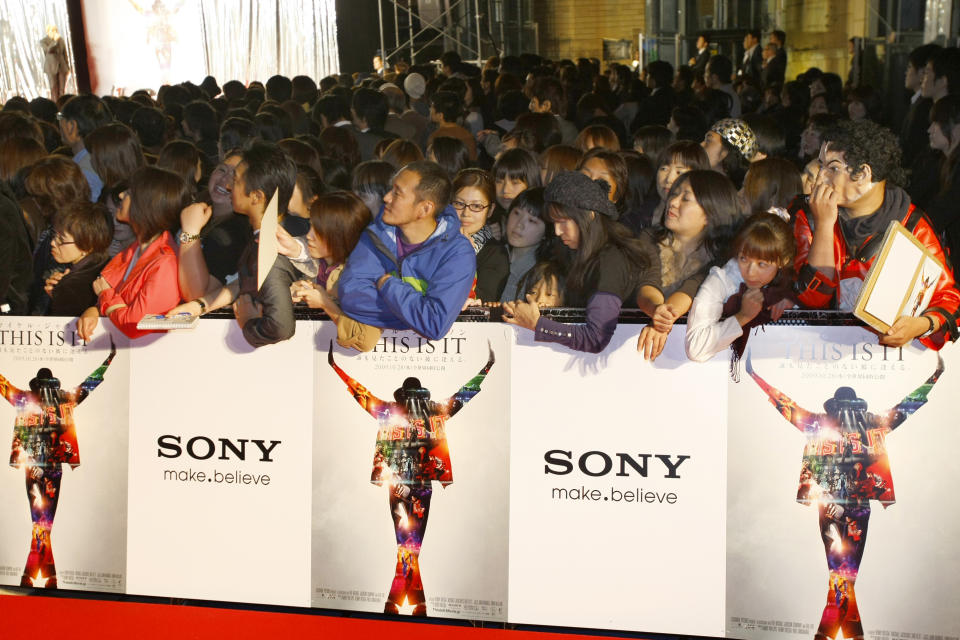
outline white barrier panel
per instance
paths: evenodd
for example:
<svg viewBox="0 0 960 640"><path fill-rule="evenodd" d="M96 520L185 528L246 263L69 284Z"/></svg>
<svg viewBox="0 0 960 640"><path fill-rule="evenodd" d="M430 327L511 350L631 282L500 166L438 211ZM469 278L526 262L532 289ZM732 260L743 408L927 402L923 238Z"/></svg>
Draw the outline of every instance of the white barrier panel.
<svg viewBox="0 0 960 640"><path fill-rule="evenodd" d="M313 342L309 323L302 323L293 339L267 349L251 350L233 320L204 320L195 330L148 337L134 342L129 352L134 382L131 391L130 484L128 586L129 593L302 606L309 606L311 422L313 405Z"/></svg>
<svg viewBox="0 0 960 640"><path fill-rule="evenodd" d="M726 390L724 361L694 366L685 361L682 326L673 331L663 354L652 366L635 349L638 325L621 325L607 349L597 357L532 342L530 332L519 333L521 342L514 348L511 459L511 542L510 620L517 622L724 636L724 510Z"/></svg>
<svg viewBox="0 0 960 640"><path fill-rule="evenodd" d="M959 638L960 556L952 549L960 529L953 491L960 483L957 377L960 350L946 348L938 377L938 353L920 349L884 350L869 331L846 327L769 327L750 339L751 376L742 362L740 383L729 380L727 352L702 365L686 361L680 325L654 365L634 351L639 325L621 325L603 355L589 355L531 342L531 333L500 324L458 323L444 340L429 342L409 332L386 332L374 353L359 354L329 347L336 330L327 322L300 322L292 341L252 351L231 320L204 320L194 329L127 342L106 322L91 345L81 346L63 319L1 318L0 374L19 391L54 383L37 375L45 366L67 392L88 378L89 397L75 408L66 394L51 412L40 399L2 387L10 402L0 415L19 437L18 460L31 465L0 474L0 584L49 581L55 565L58 588L367 611L391 611L454 618L742 638L842 637L899 638ZM97 371L109 351L109 330L119 350L100 382ZM83 464L58 476L70 463L73 425Z"/></svg>

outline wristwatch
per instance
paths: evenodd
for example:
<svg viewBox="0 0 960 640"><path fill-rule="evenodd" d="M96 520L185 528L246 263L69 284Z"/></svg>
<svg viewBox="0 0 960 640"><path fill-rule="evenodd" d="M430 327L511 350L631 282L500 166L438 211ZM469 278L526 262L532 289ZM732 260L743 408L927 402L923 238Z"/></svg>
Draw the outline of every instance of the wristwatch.
<svg viewBox="0 0 960 640"><path fill-rule="evenodd" d="M194 300L200 307L200 313L197 315L201 316L205 314L207 310L207 305L205 301L202 297L199 297Z"/></svg>
<svg viewBox="0 0 960 640"><path fill-rule="evenodd" d="M200 234L191 234L181 229L178 235L178 244L182 245L190 243L196 240L200 237Z"/></svg>
<svg viewBox="0 0 960 640"><path fill-rule="evenodd" d="M929 324L929 329L917 337L921 338L926 338L935 332L935 327L936 327L935 323L933 319L930 315L921 316L928 320Z"/></svg>

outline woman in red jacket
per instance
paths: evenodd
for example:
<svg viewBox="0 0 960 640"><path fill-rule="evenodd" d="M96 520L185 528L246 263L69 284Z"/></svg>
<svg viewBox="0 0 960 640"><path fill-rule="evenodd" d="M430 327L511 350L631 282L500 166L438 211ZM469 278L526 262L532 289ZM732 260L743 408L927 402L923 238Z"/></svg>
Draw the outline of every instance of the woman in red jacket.
<svg viewBox="0 0 960 640"><path fill-rule="evenodd" d="M143 167L135 172L131 178L129 188L119 194L121 203L116 218L130 225L136 235L137 241L112 259L93 283L93 289L98 298L98 305L87 309L78 320L78 333L85 341L90 339L100 316L109 317L112 323L128 337L137 338L149 332L136 330L137 323L147 314L163 314L181 302L178 281L177 247L169 230L177 224L180 211L189 201L189 188L183 179L173 172L153 167Z"/></svg>

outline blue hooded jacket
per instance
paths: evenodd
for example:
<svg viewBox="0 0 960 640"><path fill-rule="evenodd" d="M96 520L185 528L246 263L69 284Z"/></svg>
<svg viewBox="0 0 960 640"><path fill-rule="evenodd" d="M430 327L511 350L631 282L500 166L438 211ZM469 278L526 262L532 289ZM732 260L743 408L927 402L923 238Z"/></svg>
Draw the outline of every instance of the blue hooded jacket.
<svg viewBox="0 0 960 640"><path fill-rule="evenodd" d="M427 240L401 260L397 259L397 240L398 228L383 222L383 208L361 236L357 245L348 258L337 285L339 302L344 313L354 320L374 326L393 329L411 329L429 340L438 340L447 334L472 289L476 268L476 256L470 241L460 233L460 222L454 210L449 204L437 218L437 228ZM378 292L377 281L386 273L396 276L388 279Z"/></svg>

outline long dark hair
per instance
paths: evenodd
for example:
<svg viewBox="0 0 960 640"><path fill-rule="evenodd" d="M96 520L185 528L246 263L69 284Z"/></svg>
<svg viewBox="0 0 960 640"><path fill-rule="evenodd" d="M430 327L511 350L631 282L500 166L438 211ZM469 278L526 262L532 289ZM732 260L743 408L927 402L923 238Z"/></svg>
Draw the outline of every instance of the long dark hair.
<svg viewBox="0 0 960 640"><path fill-rule="evenodd" d="M733 235L735 222L739 216L737 193L732 182L724 175L711 170L694 170L683 174L676 179L667 197L667 204L676 195L685 183L689 182L697 202L704 210L707 220L702 245L716 262L723 257L723 249ZM659 243L672 237L672 232L663 225L654 230L654 237Z"/></svg>
<svg viewBox="0 0 960 640"><path fill-rule="evenodd" d="M549 225L564 219L571 219L576 223L580 234L579 247L575 250L573 260L568 269L566 284L568 289L582 293L586 278L597 265L602 250L609 246L619 249L631 266L631 273L637 274L649 266L649 260L640 241L622 224L603 214L551 201L546 207L546 215L545 222Z"/></svg>

